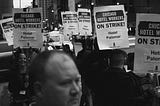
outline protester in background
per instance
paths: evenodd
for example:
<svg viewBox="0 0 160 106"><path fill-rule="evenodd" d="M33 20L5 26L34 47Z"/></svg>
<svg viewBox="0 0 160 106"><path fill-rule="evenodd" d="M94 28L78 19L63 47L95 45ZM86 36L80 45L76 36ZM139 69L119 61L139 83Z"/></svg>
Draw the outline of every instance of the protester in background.
<svg viewBox="0 0 160 106"><path fill-rule="evenodd" d="M128 70L133 71L134 67L134 53L128 53L127 62L127 64L128 68L127 66Z"/></svg>
<svg viewBox="0 0 160 106"><path fill-rule="evenodd" d="M99 99L99 103L105 104L109 106L144 106L143 103L143 98L139 97L139 95L137 95L137 89L136 87L134 78L129 74L125 71L124 65L126 61L127 57L127 55L125 51L118 49L116 49L111 51L109 61L109 67L104 75L101 79L101 84L99 84L99 86L103 86L101 90L99 90L99 92L97 96ZM103 98L100 97L102 96Z"/></svg>
<svg viewBox="0 0 160 106"><path fill-rule="evenodd" d="M99 51L98 43L97 38L96 36L93 41L93 43L94 47L93 45L95 51Z"/></svg>
<svg viewBox="0 0 160 106"><path fill-rule="evenodd" d="M124 68L125 63L127 59L127 53L125 51L118 49L113 50L111 51L109 61L110 69L113 69L111 71L114 69L119 69L121 73L122 72L126 72Z"/></svg>
<svg viewBox="0 0 160 106"><path fill-rule="evenodd" d="M83 49L79 52L77 56L78 64L79 69L82 76L83 81L85 85L84 85L89 91L89 93L87 94L91 95L91 98L93 102L93 105L97 104L96 103L96 101L95 96L97 91L99 91L96 89L100 87L96 85L99 83L99 78L101 78L101 75L106 69L107 64L103 55L104 54L100 52L96 46L93 50L93 46L93 40L88 38L87 37L87 41L86 39L82 39L82 47ZM88 43L88 40L92 40L90 41ZM98 43L96 42L94 42L94 43ZM106 53L105 55L107 55ZM88 44L89 43L91 44Z"/></svg>
<svg viewBox="0 0 160 106"><path fill-rule="evenodd" d="M80 75L76 66L72 58L68 55L61 51L45 51L41 53L34 59L29 67L30 85L31 91L35 91L32 93L35 94L36 97L35 106L79 106L80 104L80 99L82 94L81 75Z"/></svg>
<svg viewBox="0 0 160 106"><path fill-rule="evenodd" d="M74 53L70 48L68 44L63 44L62 47L63 47L63 51L72 57L75 58L75 54Z"/></svg>
<svg viewBox="0 0 160 106"><path fill-rule="evenodd" d="M82 48L79 52L78 51L77 58L79 61L83 61L88 55L91 51L90 47L91 48L90 46L89 48L89 46L85 38L85 36L83 39L83 36L81 40ZM91 44L90 43L90 45L91 45Z"/></svg>
<svg viewBox="0 0 160 106"><path fill-rule="evenodd" d="M91 79L95 79L95 78L92 72L93 72L99 68L98 70L100 70L100 68L103 68L98 66L100 63L98 57L99 59L98 53L92 53L93 51L92 45L93 45L92 39L88 37L89 38L82 37L81 41L82 45L82 50L78 52L78 53L76 58L78 67L80 72L82 76L83 84L83 88L82 92L83 90L82 100L83 104L80 105L83 106L93 106L94 102L94 93L91 86L89 85L93 85L94 81L94 80Z"/></svg>
<svg viewBox="0 0 160 106"><path fill-rule="evenodd" d="M129 53L127 59L127 64L129 70L131 70L127 73L129 74L133 77L131 78L134 78L135 82L137 88L136 89L138 94L137 95L141 94L142 95L143 95L143 91L141 83L142 77L138 76L135 72L134 74L134 53Z"/></svg>
<svg viewBox="0 0 160 106"><path fill-rule="evenodd" d="M93 102L94 104L93 97L94 96L92 90L88 88L88 85L87 87L84 81L81 82L83 82L82 85L82 94L80 106L94 106Z"/></svg>
<svg viewBox="0 0 160 106"><path fill-rule="evenodd" d="M55 42L54 41L50 36L49 34L46 35L47 43L51 42Z"/></svg>
<svg viewBox="0 0 160 106"><path fill-rule="evenodd" d="M18 51L14 54L15 57L13 59L14 63L13 61L14 64L12 64L11 72L10 77L8 88L10 93L11 93L11 104L9 105L14 106L22 106L23 102L22 101L27 98L26 95L26 91L29 85L28 81L27 68L27 62L26 55L20 50Z"/></svg>
<svg viewBox="0 0 160 106"><path fill-rule="evenodd" d="M85 76L86 72L86 65L85 67L86 63L89 63L85 60L89 60L88 59L89 54L90 56L91 50L87 48L90 48L86 46L89 46L86 44L86 40L85 37L83 37L81 38L82 50L79 51L76 58L79 70L81 74L83 79L84 79L84 78L86 75Z"/></svg>

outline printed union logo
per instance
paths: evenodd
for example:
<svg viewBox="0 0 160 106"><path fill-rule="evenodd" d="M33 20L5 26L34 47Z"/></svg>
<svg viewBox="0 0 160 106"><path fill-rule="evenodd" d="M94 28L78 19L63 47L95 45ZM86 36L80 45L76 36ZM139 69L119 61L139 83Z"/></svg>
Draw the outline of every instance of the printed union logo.
<svg viewBox="0 0 160 106"><path fill-rule="evenodd" d="M147 36L156 37L160 37L160 22L145 21L144 21L141 21L138 26L138 35L141 36Z"/></svg>
<svg viewBox="0 0 160 106"><path fill-rule="evenodd" d="M115 11L111 11L97 12L96 15L96 19L97 23L109 22L116 21L123 21L124 19L124 15L122 10L119 10Z"/></svg>

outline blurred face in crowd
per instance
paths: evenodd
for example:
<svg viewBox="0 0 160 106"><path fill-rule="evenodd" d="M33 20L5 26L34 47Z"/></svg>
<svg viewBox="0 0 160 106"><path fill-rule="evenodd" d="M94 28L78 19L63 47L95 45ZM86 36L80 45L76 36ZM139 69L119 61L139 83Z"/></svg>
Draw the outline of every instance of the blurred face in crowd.
<svg viewBox="0 0 160 106"><path fill-rule="evenodd" d="M37 93L38 97L37 102L37 106L79 106L82 93L81 88L81 77L75 64L71 58L66 55L62 54L56 54L53 56L51 56L47 62L45 69L46 71L46 75L47 77L45 82L40 88L36 88L39 89Z"/></svg>
<svg viewBox="0 0 160 106"><path fill-rule="evenodd" d="M20 53L19 56L19 60L18 61L20 66L25 66L26 64L26 57L24 53Z"/></svg>

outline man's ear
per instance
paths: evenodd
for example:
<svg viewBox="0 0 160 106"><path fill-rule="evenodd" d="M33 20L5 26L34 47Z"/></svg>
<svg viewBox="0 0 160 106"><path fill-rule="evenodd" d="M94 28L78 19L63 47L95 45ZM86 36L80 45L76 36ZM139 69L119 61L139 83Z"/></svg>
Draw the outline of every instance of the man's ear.
<svg viewBox="0 0 160 106"><path fill-rule="evenodd" d="M33 86L34 91L37 97L42 97L43 95L42 84L41 83L37 81L37 82L34 83Z"/></svg>

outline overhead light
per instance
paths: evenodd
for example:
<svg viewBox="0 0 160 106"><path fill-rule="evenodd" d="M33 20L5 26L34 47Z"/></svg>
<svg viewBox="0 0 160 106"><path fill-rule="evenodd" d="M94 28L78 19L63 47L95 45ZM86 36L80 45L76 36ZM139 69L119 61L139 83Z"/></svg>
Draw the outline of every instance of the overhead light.
<svg viewBox="0 0 160 106"><path fill-rule="evenodd" d="M128 11L124 12L127 14L128 14Z"/></svg>
<svg viewBox="0 0 160 106"><path fill-rule="evenodd" d="M51 10L51 12L54 12L54 10Z"/></svg>
<svg viewBox="0 0 160 106"><path fill-rule="evenodd" d="M78 4L78 7L81 7L81 4Z"/></svg>
<svg viewBox="0 0 160 106"><path fill-rule="evenodd" d="M53 29L56 31L58 31L58 28L56 27Z"/></svg>
<svg viewBox="0 0 160 106"><path fill-rule="evenodd" d="M94 5L94 2L92 2L91 5Z"/></svg>
<svg viewBox="0 0 160 106"><path fill-rule="evenodd" d="M60 24L57 25L60 27L62 27L62 25Z"/></svg>

